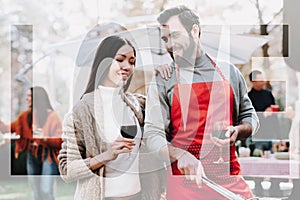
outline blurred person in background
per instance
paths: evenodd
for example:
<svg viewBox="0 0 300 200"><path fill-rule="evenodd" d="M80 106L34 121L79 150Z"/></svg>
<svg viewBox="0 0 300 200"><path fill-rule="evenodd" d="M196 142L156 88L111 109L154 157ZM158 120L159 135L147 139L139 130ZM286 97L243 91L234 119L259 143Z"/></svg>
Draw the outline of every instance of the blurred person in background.
<svg viewBox="0 0 300 200"><path fill-rule="evenodd" d="M272 148L272 139L277 139L280 133L279 131L280 129L278 125L278 119L272 108L272 105L275 105L275 98L270 90L266 89L266 85L265 76L263 72L258 70L254 70L249 74L249 78L252 85L251 90L247 93L257 113L261 123L260 129L259 127L258 132L253 139L257 148L262 150L264 144L270 151Z"/></svg>
<svg viewBox="0 0 300 200"><path fill-rule="evenodd" d="M62 129L60 118L54 110L50 103L49 97L44 88L36 86L29 89L27 95L28 109L20 113L15 121L10 124L6 124L0 120L0 132L6 132L15 133L20 136L20 139L16 141L15 153L14 154L17 159L19 152L27 151L27 161L26 165L27 169L28 181L32 189L34 198L36 200L51 200L55 199L54 194L54 190L55 176L51 175L59 175L58 166L58 161L57 157L62 143L61 137Z"/></svg>

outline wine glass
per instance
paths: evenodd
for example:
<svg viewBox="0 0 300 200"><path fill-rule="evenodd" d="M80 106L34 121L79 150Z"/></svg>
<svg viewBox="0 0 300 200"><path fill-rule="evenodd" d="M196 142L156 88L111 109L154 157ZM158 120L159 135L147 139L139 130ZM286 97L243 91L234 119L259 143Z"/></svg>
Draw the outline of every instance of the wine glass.
<svg viewBox="0 0 300 200"><path fill-rule="evenodd" d="M120 132L122 136L122 137L130 139L134 139L137 134L137 125L122 125L120 128ZM131 153L129 153L129 158L131 155Z"/></svg>
<svg viewBox="0 0 300 200"><path fill-rule="evenodd" d="M228 125L227 121L217 121L216 123L215 121L214 127L212 131L211 137L213 138L213 137L224 140L225 139L229 138L227 136L226 138L226 133L228 130ZM230 162L226 161L225 161L222 155L223 155L223 146L219 147L219 156L218 160L213 162L213 163L218 164L226 164Z"/></svg>
<svg viewBox="0 0 300 200"><path fill-rule="evenodd" d="M122 125L120 129L121 135L125 138L134 139L137 133L137 126L135 125Z"/></svg>

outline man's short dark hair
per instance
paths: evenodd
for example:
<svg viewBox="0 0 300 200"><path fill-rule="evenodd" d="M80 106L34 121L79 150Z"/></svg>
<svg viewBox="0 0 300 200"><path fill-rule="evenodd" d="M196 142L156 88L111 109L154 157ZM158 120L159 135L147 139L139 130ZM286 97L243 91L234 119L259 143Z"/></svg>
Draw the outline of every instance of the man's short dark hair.
<svg viewBox="0 0 300 200"><path fill-rule="evenodd" d="M262 71L258 70L253 70L249 75L249 79L252 83L253 79L255 82L257 75L262 74Z"/></svg>
<svg viewBox="0 0 300 200"><path fill-rule="evenodd" d="M162 25L166 23L171 17L179 15L178 16L178 17L180 21L185 28L188 33L191 31L194 24L198 25L199 29L199 38L201 33L200 28L200 21L198 16L190 9L185 6L180 6L168 9L167 9L160 13L160 14L157 19L158 22Z"/></svg>

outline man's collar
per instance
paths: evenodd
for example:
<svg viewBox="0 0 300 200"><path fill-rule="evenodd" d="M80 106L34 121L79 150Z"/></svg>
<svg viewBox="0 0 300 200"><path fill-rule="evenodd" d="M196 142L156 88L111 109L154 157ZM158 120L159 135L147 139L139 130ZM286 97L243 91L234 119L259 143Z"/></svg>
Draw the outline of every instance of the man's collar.
<svg viewBox="0 0 300 200"><path fill-rule="evenodd" d="M201 51L201 55L200 56L196 58L195 62L195 66L197 67L206 65L207 63L208 61L209 63L209 59L204 51Z"/></svg>

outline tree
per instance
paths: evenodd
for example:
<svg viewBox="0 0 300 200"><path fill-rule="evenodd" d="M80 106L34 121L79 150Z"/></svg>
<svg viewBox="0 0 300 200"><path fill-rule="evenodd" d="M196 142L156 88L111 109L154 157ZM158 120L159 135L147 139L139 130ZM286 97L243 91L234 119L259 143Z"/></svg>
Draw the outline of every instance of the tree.
<svg viewBox="0 0 300 200"><path fill-rule="evenodd" d="M261 5L259 0L250 0L255 6L257 10L258 18L260 26L260 35L269 35L268 26L272 21L271 19L269 22L265 22L263 18L263 13L264 11ZM269 45L267 42L266 44L262 46L263 55L264 59L264 65L263 65L265 69L268 69L270 64L269 63L269 52L268 54ZM282 14L283 10L283 8L282 8L276 13L275 13L272 19L277 18L275 17L281 14Z"/></svg>

